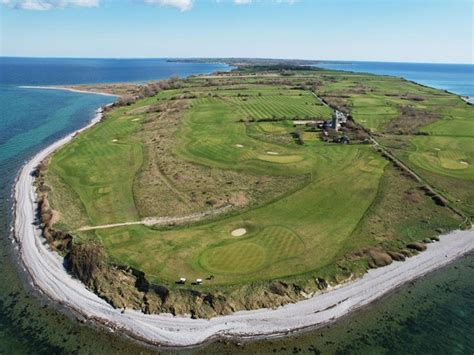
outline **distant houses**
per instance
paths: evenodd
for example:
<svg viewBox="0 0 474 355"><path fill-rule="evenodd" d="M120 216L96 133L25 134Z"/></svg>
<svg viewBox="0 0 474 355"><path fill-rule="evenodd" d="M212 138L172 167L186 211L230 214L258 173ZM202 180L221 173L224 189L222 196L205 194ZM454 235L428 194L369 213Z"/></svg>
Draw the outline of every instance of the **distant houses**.
<svg viewBox="0 0 474 355"><path fill-rule="evenodd" d="M338 117L334 117L330 120L332 121L328 121L329 127L327 128L330 128L336 131L338 131L341 126L341 124L337 118Z"/></svg>
<svg viewBox="0 0 474 355"><path fill-rule="evenodd" d="M346 124L347 120L347 117L343 112L336 110L333 113L332 117L330 120L322 121L318 122L318 128L320 128L324 130L331 129L335 131L338 131L341 127L341 126Z"/></svg>
<svg viewBox="0 0 474 355"><path fill-rule="evenodd" d="M320 128L322 128L323 132L323 141L331 141L335 143L344 144L349 144L350 140L349 136L345 134L341 135L337 134L341 127L346 126L348 118L344 113L338 110L334 110L331 120L324 121Z"/></svg>
<svg viewBox="0 0 474 355"><path fill-rule="evenodd" d="M333 113L333 118L335 118L339 123L343 125L346 124L347 120L347 117L343 112L336 110Z"/></svg>
<svg viewBox="0 0 474 355"><path fill-rule="evenodd" d="M297 144L305 144L302 132L321 132L322 141L343 144L349 144L351 140L347 132L354 130L354 126L350 121L351 117L346 115L344 112L335 109L332 114L331 118L326 120L316 119L298 119L296 118L292 120L293 126L297 128L295 132L291 132L291 135Z"/></svg>
<svg viewBox="0 0 474 355"><path fill-rule="evenodd" d="M331 120L326 122L326 123L328 127L326 128L330 128L336 131L338 131L342 125L345 125L347 121L347 116L342 112L336 109L333 113L332 118Z"/></svg>
<svg viewBox="0 0 474 355"><path fill-rule="evenodd" d="M348 118L344 112L338 110L334 110L331 119L325 120L293 120L294 127L302 126L306 126L306 131L312 131L321 130L322 135L322 139L327 142L332 142L342 144L349 144L350 140L349 136L345 134L339 133L340 128L347 125ZM297 144L303 144L300 131L291 133ZM345 132L348 130L342 130Z"/></svg>

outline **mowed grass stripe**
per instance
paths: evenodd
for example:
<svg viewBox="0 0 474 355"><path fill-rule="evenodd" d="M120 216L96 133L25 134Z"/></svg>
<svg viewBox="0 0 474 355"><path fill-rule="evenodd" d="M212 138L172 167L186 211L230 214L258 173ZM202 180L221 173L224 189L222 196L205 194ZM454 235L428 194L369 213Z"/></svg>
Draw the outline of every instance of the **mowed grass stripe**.
<svg viewBox="0 0 474 355"><path fill-rule="evenodd" d="M115 262L133 266L143 271L152 282L172 283L182 276L192 279L214 274L213 285L229 285L317 272L349 250L345 246L352 232L372 202L386 162L367 146L341 146L315 142L310 145L276 144L249 137L245 124L238 122L243 112L265 118L274 115L315 115L326 110L323 106L304 103L314 99L304 96L295 96L298 92L281 87L268 92L261 88L262 96L249 97L246 102L242 98L222 97L196 99L181 119L173 147L174 158L215 169L234 170L260 176L263 184L267 176L304 176L308 182L299 190L280 195L284 196L235 215L205 223L166 230L154 230L141 225L98 230L96 234L105 246L108 256ZM124 113L117 109L99 126L86 132L53 158L52 170L60 174L81 198L88 214L93 217L94 224L114 223L137 219L132 192L133 180L142 162L143 156L141 142L134 138L141 124L124 118ZM242 237L232 237L230 231L241 224L256 226ZM129 111L152 103L157 98L138 102L125 110ZM245 94L245 88L234 91ZM279 152L276 157L266 152ZM242 144L244 148L237 148L234 144Z"/></svg>

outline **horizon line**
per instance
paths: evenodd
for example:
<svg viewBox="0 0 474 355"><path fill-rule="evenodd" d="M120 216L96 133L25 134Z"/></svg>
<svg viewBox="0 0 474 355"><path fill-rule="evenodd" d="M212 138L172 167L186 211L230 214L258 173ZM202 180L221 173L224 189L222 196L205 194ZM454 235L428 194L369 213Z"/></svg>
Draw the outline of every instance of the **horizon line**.
<svg viewBox="0 0 474 355"><path fill-rule="evenodd" d="M457 65L474 65L474 62L469 63L461 62L456 63L450 62L436 62L414 61L398 61L382 60L338 59L315 59L293 58L262 57L237 57L233 56L225 57L203 57L199 56L191 57L112 57L114 56L106 57L84 56L30 56L8 55L0 55L0 58L37 59L101 59L124 60L155 60L159 59L188 60L225 60L234 59L250 60L255 59L259 60L300 61L314 62L325 63L323 62L332 63L350 63L355 62L378 63L416 64L434 64Z"/></svg>

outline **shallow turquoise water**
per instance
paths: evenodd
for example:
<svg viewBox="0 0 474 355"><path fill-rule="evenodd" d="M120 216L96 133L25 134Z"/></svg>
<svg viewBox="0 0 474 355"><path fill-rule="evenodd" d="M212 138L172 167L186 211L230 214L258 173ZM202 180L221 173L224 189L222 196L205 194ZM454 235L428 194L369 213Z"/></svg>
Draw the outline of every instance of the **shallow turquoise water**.
<svg viewBox="0 0 474 355"><path fill-rule="evenodd" d="M100 78L106 81L143 80L156 78L150 75L158 70L151 62L130 62L125 79L122 72L124 63L101 61L75 63L70 60L50 61L44 59L34 62L21 60L12 66L17 68L27 66L27 70L9 77L17 77L18 82L3 82L5 70L0 60L0 141L0 353L45 353L134 353L151 351L127 339L77 322L56 307L37 295L27 283L27 279L18 266L12 242L8 237L11 219L11 188L15 177L23 162L36 152L64 135L81 127L92 117L97 107L111 101L110 97L55 91L20 89L17 85L28 84L51 84L52 78L55 84L80 82ZM440 271L435 272L387 297L363 311L358 312L330 327L277 341L255 342L241 346L233 344L218 343L192 351L204 353L248 352L263 353L281 352L321 353L399 354L403 353L474 354L474 256L469 256ZM60 74L50 75L59 63L61 67L62 82ZM168 68L162 74L179 71L178 67ZM159 60L158 66L167 65ZM216 67L210 66L207 70L212 71Z"/></svg>
<svg viewBox="0 0 474 355"><path fill-rule="evenodd" d="M28 279L20 269L12 241L9 237L11 218L11 193L14 180L21 166L38 151L69 133L82 127L93 117L97 108L113 101L113 97L52 90L29 89L18 87L22 85L41 85L150 80L161 79L174 75L182 76L218 70L228 70L228 66L220 65L170 63L163 60L114 60L28 59L0 58L0 353L66 353L80 351L90 353L104 353L136 350L135 345L123 339L78 323L41 298L27 284Z"/></svg>
<svg viewBox="0 0 474 355"><path fill-rule="evenodd" d="M79 94L66 91L53 90L25 89L12 86L0 86L0 105L2 109L2 118L0 122L0 163L16 157L24 157L26 152L32 152L38 146L47 141L53 141L60 137L65 135L73 129L82 127L94 115L95 109L107 103L113 102L113 97L85 94Z"/></svg>

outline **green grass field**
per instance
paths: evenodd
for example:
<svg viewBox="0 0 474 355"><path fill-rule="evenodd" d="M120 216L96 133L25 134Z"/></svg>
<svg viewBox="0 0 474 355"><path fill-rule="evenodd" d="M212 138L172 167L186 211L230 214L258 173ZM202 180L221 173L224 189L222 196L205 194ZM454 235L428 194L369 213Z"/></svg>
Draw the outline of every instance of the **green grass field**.
<svg viewBox="0 0 474 355"><path fill-rule="evenodd" d="M239 111L241 116L258 119L275 116L280 117L320 118L324 119L331 115L331 111L314 98L310 93L299 90L293 90L284 92L276 90L266 89L258 92L257 95L250 95L247 97L242 97L235 96L228 99L232 102Z"/></svg>
<svg viewBox="0 0 474 355"><path fill-rule="evenodd" d="M97 232L114 261L121 261L144 270L152 280L172 281L184 275L191 278L202 277L212 273L216 278L212 284L233 284L241 282L294 275L324 267L335 258L344 254L346 241L370 204L377 190L377 184L386 163L372 152L369 147L362 149L356 148L341 155L341 147L321 147L318 153L313 156L315 167L313 180L308 186L289 196L251 211L213 223L167 231L153 231L146 227L120 228L101 230ZM243 237L232 237L231 231L243 227L249 232ZM268 164L259 160L252 160L255 166ZM346 179L352 179L351 187L346 186Z"/></svg>
<svg viewBox="0 0 474 355"><path fill-rule="evenodd" d="M372 75L350 74L341 74L336 82L331 81L321 87L321 93L337 98L336 102L348 107L355 120L379 135L379 140L422 177L446 196L452 203L457 205L469 216L474 216L474 170L472 166L474 158L474 107L465 103L457 96L402 80L388 77L384 78ZM393 134L397 135L404 143L402 147L394 143Z"/></svg>
<svg viewBox="0 0 474 355"><path fill-rule="evenodd" d="M103 224L121 221L138 220L138 215L135 206L131 182L143 161L142 144L134 140L131 135L140 128L140 121L134 120L140 117L124 115L124 109L119 109L110 114L107 121L92 128L55 154L50 165L49 174L58 176L62 181L70 187L79 198L81 206L91 224ZM65 206L61 210L69 208ZM52 194L54 203L54 194ZM58 204L62 203L58 200Z"/></svg>
<svg viewBox="0 0 474 355"><path fill-rule="evenodd" d="M99 238L111 262L134 267L144 272L150 281L172 285L180 276L190 279L216 276L206 287L240 284L271 279L325 275L342 259L354 252L382 242L399 244L406 240L416 240L417 235L431 235L438 228L453 228L458 221L445 209L441 209L425 196L417 193L416 202L401 200L406 193L411 199L418 186L393 172L387 161L370 146L361 144L341 145L322 142L315 132L304 132L305 145L297 145L289 134L295 130L291 120L304 118L329 119L332 112L308 91L293 88L302 78L290 77L259 79L232 78L212 79L219 83L210 87L202 77L187 81L184 88L160 92L158 96L140 100L130 106L113 109L104 121L77 137L52 157L47 178L53 207L61 213L58 224L75 234L75 238ZM400 105L409 102L417 111L427 107L434 110L447 103L458 105L457 98L393 78L340 74L314 72L314 79L324 83L320 88L322 95L340 95L337 99L350 107L355 120L374 131L383 132L401 114ZM444 132L445 136L408 136L399 155L416 168L447 179L461 180L473 187L474 175L473 138L466 133L472 125L472 117L460 106L453 111L445 109L443 119L422 127L427 133ZM156 203L157 217L187 210L184 206L192 206L191 212L209 209L218 196L233 202L241 191L255 197L252 202L223 215L199 223L163 228L151 228L140 225L118 227L83 233L76 231L80 226L136 221L152 212L144 212L143 204ZM438 216L439 223L420 224L419 220L429 218L430 214ZM422 102L399 97L401 91L404 95L423 96ZM232 236L232 231L244 227L248 233L239 237ZM150 112L149 108L158 103L164 106L160 113ZM417 213L410 213L406 203L416 203ZM142 181L153 170L157 175ZM257 121L269 118L279 119L273 122ZM391 222L383 222L385 212ZM193 98L178 98L185 93Z"/></svg>

